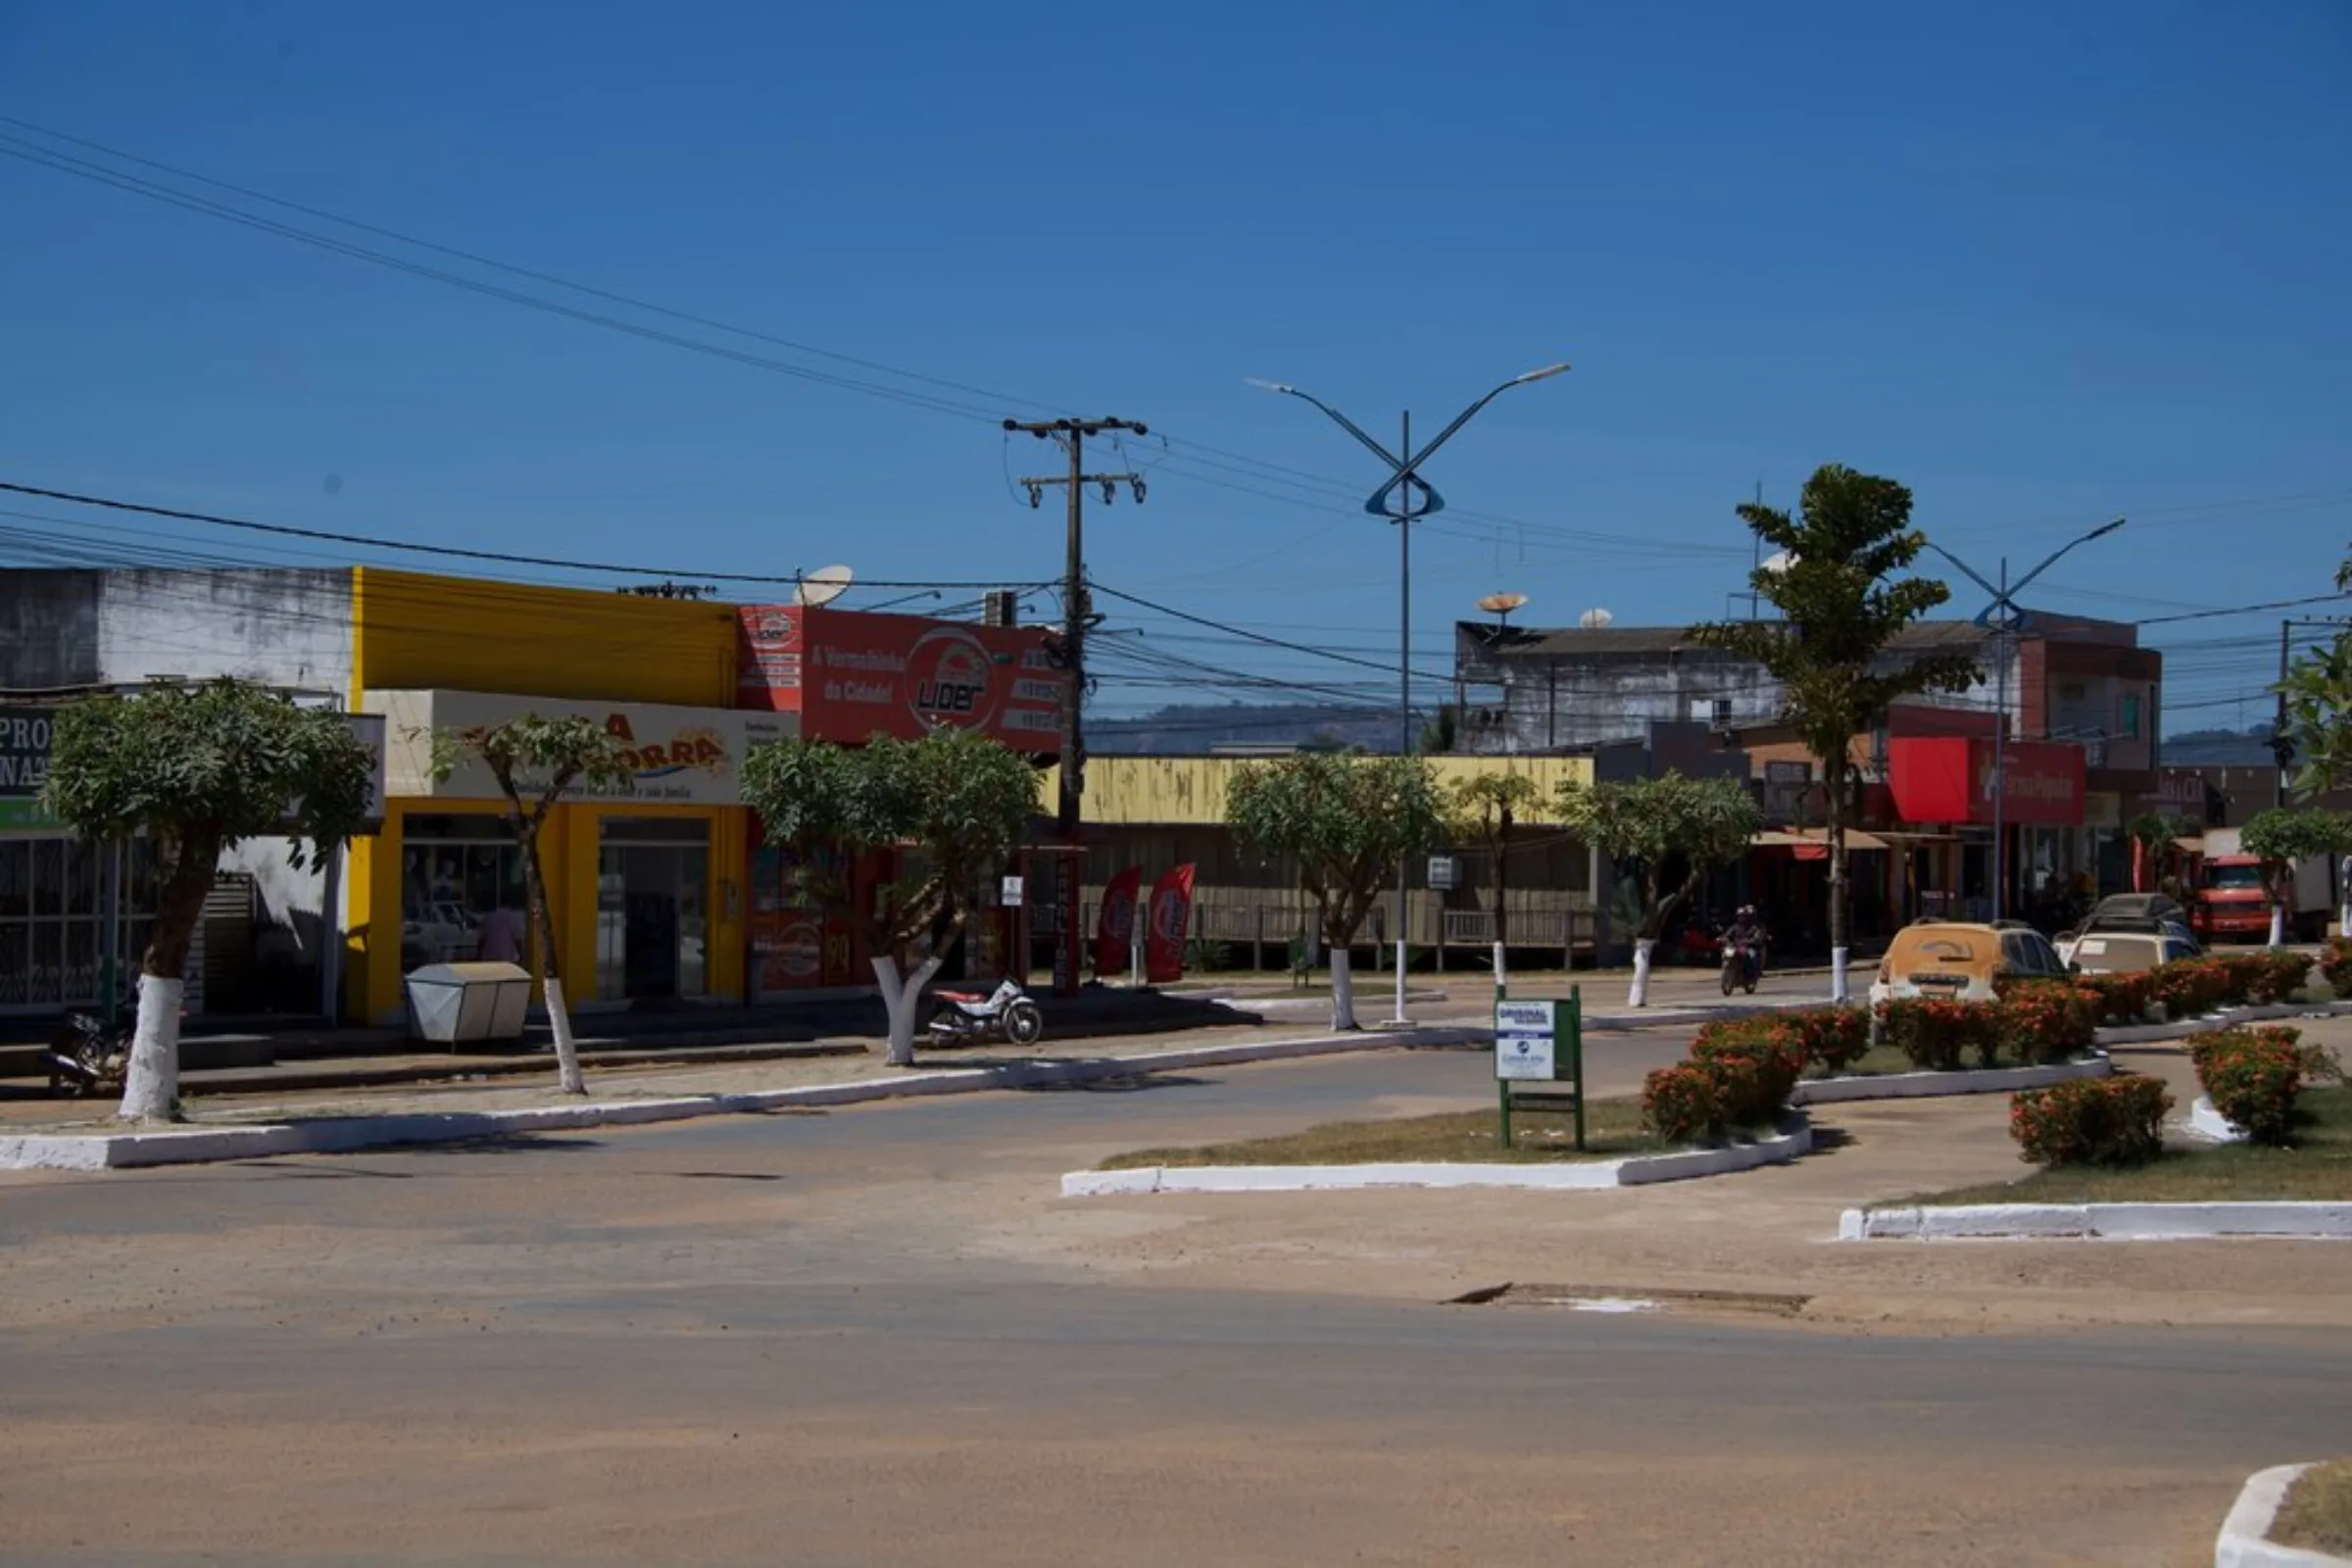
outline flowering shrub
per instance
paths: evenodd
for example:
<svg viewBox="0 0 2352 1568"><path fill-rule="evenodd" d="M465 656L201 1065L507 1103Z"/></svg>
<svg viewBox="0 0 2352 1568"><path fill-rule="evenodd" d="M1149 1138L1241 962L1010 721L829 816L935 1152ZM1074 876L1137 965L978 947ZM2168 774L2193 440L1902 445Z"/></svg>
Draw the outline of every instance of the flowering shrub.
<svg viewBox="0 0 2352 1568"><path fill-rule="evenodd" d="M1727 1121L1711 1075L1689 1063L1652 1070L1645 1078L1642 1099L1643 1127L1658 1138L1673 1144L1718 1143L1727 1131Z"/></svg>
<svg viewBox="0 0 2352 1568"><path fill-rule="evenodd" d="M2300 994L2309 978L2312 962L2308 955L2287 949L2279 949L2244 956L2234 960L2243 966L2248 978L2248 1001L2258 1004L2275 1004L2292 1001Z"/></svg>
<svg viewBox="0 0 2352 1568"><path fill-rule="evenodd" d="M2352 942L2339 937L2330 939L2320 963L2321 973L2336 998L2352 998Z"/></svg>
<svg viewBox="0 0 2352 1568"><path fill-rule="evenodd" d="M2192 1039L2188 1049L2203 1092L2218 1112L2256 1143L2281 1147L2291 1142L2296 1103L2306 1075L2307 1057L2298 1031L2287 1026L2219 1031Z"/></svg>
<svg viewBox="0 0 2352 1568"><path fill-rule="evenodd" d="M1806 1062L1801 1043L1788 1032L1769 1032L1745 1038L1701 1039L1692 1045L1690 1064L1711 1081L1715 1102L1725 1122L1736 1127L1767 1126L1777 1122Z"/></svg>
<svg viewBox="0 0 2352 1568"><path fill-rule="evenodd" d="M2204 1016L2227 1004L2235 982L2223 960L2198 957L2165 964L2152 972L2154 998L2166 1006L2169 1017L2176 1021Z"/></svg>
<svg viewBox="0 0 2352 1568"><path fill-rule="evenodd" d="M1930 1070L1958 1070L1964 1065L1965 1053L1974 1048L1983 1066L1994 1063L2002 1040L1999 1006L1933 999L1894 999L1881 1004L1878 1011L1883 1039L1919 1067Z"/></svg>
<svg viewBox="0 0 2352 1568"><path fill-rule="evenodd" d="M1997 1004L1999 1048L2020 1064L2051 1064L2069 1061L2092 1050L2102 1002L2095 993L2063 981L2039 981L2013 985L2004 1000Z"/></svg>
<svg viewBox="0 0 2352 1568"><path fill-rule="evenodd" d="M2096 998L2101 1023L2132 1026L2143 1021L2155 998L2155 971L2123 973L2086 973L2077 978L2077 985Z"/></svg>
<svg viewBox="0 0 2352 1568"><path fill-rule="evenodd" d="M1829 1074L1840 1073L1861 1059L1869 1051L1871 1017L1867 1010L1847 1005L1797 1009L1782 1015L1781 1025L1794 1032L1800 1043L1806 1063Z"/></svg>
<svg viewBox="0 0 2352 1568"><path fill-rule="evenodd" d="M2044 1089L2021 1092L2013 1098L2009 1128L2024 1160L2042 1165L2130 1165L2146 1163L2161 1153L2163 1121L2174 1102L2161 1080L2133 1075L2073 1080Z"/></svg>

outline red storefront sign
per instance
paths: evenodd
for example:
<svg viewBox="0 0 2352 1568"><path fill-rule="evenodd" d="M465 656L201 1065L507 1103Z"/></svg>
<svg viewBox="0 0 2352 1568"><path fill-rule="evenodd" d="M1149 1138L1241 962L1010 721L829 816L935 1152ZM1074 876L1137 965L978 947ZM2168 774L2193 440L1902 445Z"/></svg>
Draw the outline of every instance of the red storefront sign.
<svg viewBox="0 0 2352 1568"><path fill-rule="evenodd" d="M1894 737L1887 742L1891 790L1900 818L1909 822L1989 824L1993 819L1994 744L1988 739ZM2001 817L2005 823L2041 826L2082 826L2084 818L2085 756L2082 747L2060 743L2013 741L2007 745L2001 791Z"/></svg>
<svg viewBox="0 0 2352 1568"><path fill-rule="evenodd" d="M799 713L802 736L855 745L878 735L913 740L941 727L974 728L1015 749L1046 753L1058 748L1064 676L1052 667L1045 651L1045 628L1001 628L922 617L797 606L741 606L738 707Z"/></svg>

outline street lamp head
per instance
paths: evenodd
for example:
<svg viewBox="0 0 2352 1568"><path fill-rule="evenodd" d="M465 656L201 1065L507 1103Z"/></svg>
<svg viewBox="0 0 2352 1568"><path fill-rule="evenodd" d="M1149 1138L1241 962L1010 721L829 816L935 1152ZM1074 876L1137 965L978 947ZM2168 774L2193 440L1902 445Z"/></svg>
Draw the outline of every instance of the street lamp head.
<svg viewBox="0 0 2352 1568"><path fill-rule="evenodd" d="M2113 533L2125 526L2127 519L2122 516L2118 517L2087 534L2085 539L2097 539Z"/></svg>
<svg viewBox="0 0 2352 1568"><path fill-rule="evenodd" d="M1511 385L1523 385L1548 378L1568 371L1571 368L1568 363L1562 362L1544 367L1522 374L1514 378Z"/></svg>
<svg viewBox="0 0 2352 1568"><path fill-rule="evenodd" d="M1274 393L1288 395L1296 394L1297 389L1291 385L1254 377L1245 377L1245 383L1251 386Z"/></svg>

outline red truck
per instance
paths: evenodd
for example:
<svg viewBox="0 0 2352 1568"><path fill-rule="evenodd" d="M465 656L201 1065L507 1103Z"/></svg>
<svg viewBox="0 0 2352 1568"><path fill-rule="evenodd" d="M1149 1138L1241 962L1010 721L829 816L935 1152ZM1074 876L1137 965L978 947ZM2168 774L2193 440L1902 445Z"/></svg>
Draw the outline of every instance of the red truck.
<svg viewBox="0 0 2352 1568"><path fill-rule="evenodd" d="M2230 941L2267 942L2270 937L2272 908L2260 858L2240 852L2237 829L2214 828L2205 834L2203 854L2192 863L2193 897L2190 913L2194 932L2202 942ZM2311 857L2293 865L2285 934L2292 941L2323 940L2336 906L2331 866L2327 857Z"/></svg>

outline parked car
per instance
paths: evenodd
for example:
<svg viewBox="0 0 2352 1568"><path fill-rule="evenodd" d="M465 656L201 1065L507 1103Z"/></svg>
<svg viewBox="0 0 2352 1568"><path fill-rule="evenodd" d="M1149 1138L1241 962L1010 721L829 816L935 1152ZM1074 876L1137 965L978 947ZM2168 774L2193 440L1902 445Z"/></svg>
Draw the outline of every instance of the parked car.
<svg viewBox="0 0 2352 1568"><path fill-rule="evenodd" d="M1932 921L1915 923L1898 931L1882 961L1869 995L1873 1006L1891 1000L1931 999L1976 1002L1993 1001L1995 981L2004 978L2064 978L2070 971L2048 940L2033 929L2019 926Z"/></svg>
<svg viewBox="0 0 2352 1568"><path fill-rule="evenodd" d="M2166 932L2090 931L2073 940L2068 957L2072 967L2085 973L2132 973L2148 971L2164 964L2197 956L2200 951L2192 942Z"/></svg>
<svg viewBox="0 0 2352 1568"><path fill-rule="evenodd" d="M2132 934L2159 938L2169 946L2182 950L2172 954L2171 957L2200 956L2203 948L2191 931L2187 912L2178 902L2163 894L2115 895L2101 901L2082 927L2057 941L2056 950L2063 960L2075 961L2082 939L2096 934Z"/></svg>

